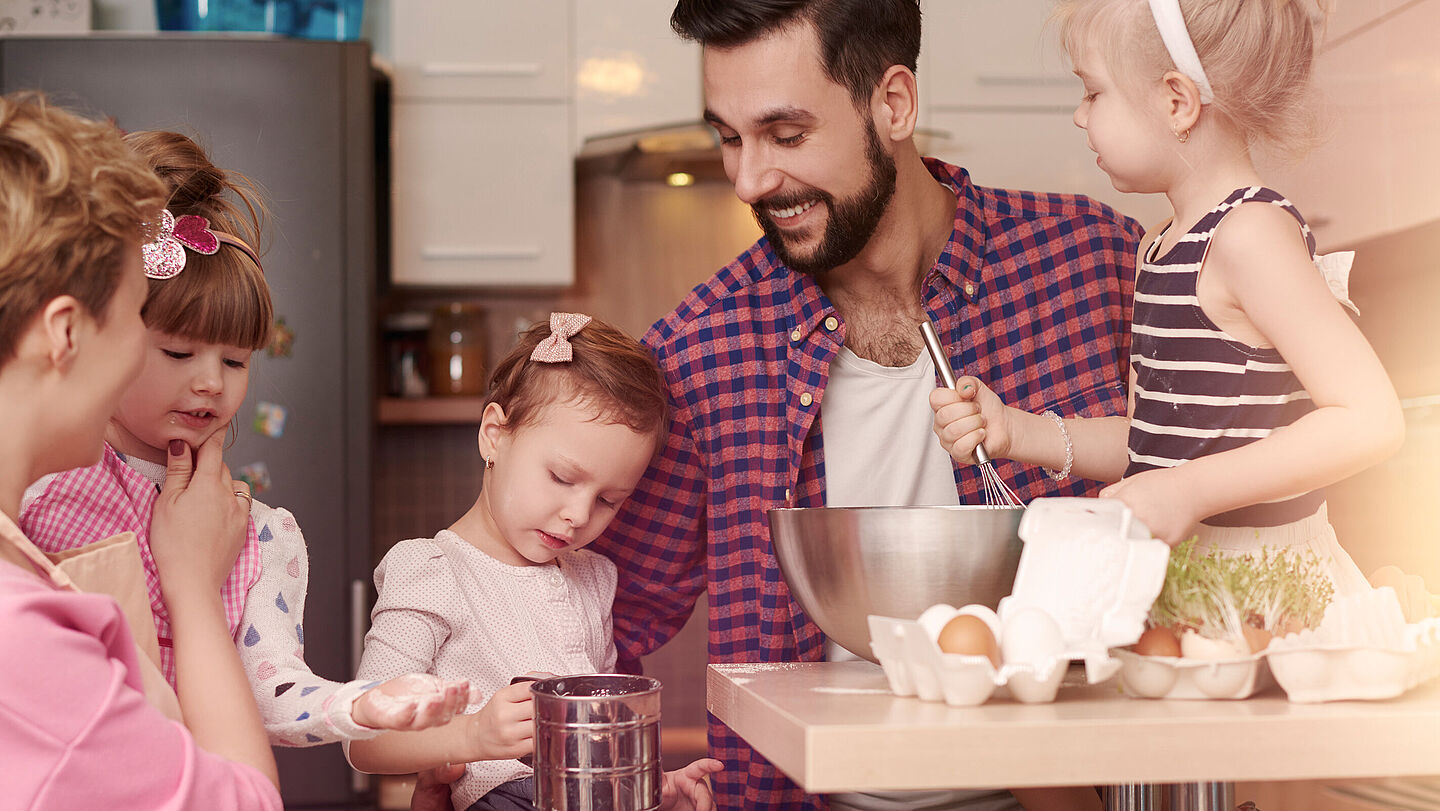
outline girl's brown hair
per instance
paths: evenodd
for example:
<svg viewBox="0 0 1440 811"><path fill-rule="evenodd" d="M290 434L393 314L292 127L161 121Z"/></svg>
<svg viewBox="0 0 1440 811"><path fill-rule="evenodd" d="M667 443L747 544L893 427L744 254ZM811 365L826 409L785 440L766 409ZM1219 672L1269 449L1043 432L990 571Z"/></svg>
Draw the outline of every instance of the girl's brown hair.
<svg viewBox="0 0 1440 811"><path fill-rule="evenodd" d="M168 279L149 279L149 293L141 315L149 328L211 344L222 344L257 350L269 345L274 318L270 291L261 268L239 248L224 243L213 256L186 249L185 270ZM192 139L172 131L135 132L125 139L147 162L169 189L168 209L177 217L189 214L205 217L213 230L231 234L257 250L264 210L254 184L240 174L219 169Z"/></svg>
<svg viewBox="0 0 1440 811"><path fill-rule="evenodd" d="M111 125L82 118L50 105L42 94L27 92L0 97L0 366L13 358L21 332L48 302L61 295L73 296L102 324L128 255L148 239L164 201L164 188L146 166L123 142L120 132Z"/></svg>
<svg viewBox="0 0 1440 811"><path fill-rule="evenodd" d="M1264 144L1279 154L1301 154L1318 140L1319 125L1311 82L1315 54L1328 10L1327 0L1180 0L1185 25L1213 91L1214 100L1208 107L1235 125L1252 145ZM1147 0L1061 0L1053 14L1067 51L1074 60L1091 47L1123 85L1132 89L1146 86L1176 68L1160 36Z"/></svg>
<svg viewBox="0 0 1440 811"><path fill-rule="evenodd" d="M574 357L569 362L547 363L529 359L533 350L552 333L548 322L537 323L520 335L518 343L497 365L490 378L486 404L496 403L505 410L507 427L512 430L536 422L546 404L577 399L598 409L600 420L622 424L640 433L652 434L658 440L668 428L668 395L663 378L651 352L621 330L594 318L569 339Z"/></svg>

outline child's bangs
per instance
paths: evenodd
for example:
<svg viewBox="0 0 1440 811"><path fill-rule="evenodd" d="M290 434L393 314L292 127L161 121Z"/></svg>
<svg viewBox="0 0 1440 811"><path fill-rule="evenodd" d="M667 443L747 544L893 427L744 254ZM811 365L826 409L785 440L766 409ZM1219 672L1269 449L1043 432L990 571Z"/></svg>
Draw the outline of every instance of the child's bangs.
<svg viewBox="0 0 1440 811"><path fill-rule="evenodd" d="M150 293L143 311L143 318L148 328L206 343L227 345L257 350L269 345L273 323L273 310L268 287L260 270L233 250L224 250L213 256L201 256L187 251L187 265L184 271L170 279L150 281Z"/></svg>

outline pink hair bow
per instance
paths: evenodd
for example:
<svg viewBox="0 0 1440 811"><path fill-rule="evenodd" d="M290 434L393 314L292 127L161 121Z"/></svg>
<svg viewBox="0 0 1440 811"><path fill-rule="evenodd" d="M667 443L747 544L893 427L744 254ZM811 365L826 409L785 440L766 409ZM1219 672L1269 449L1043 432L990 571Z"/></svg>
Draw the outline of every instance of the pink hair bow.
<svg viewBox="0 0 1440 811"><path fill-rule="evenodd" d="M588 315L573 313L551 313L549 321L551 334L537 345L530 355L531 360L547 363L570 362L573 358L573 348L568 340L592 320Z"/></svg>
<svg viewBox="0 0 1440 811"><path fill-rule="evenodd" d="M214 255L219 249L221 240L210 228L207 218L196 215L183 215L176 219L168 209L162 209L160 224L156 240L142 247L145 275L153 279L167 279L176 276L184 269L186 262L185 247L205 255Z"/></svg>

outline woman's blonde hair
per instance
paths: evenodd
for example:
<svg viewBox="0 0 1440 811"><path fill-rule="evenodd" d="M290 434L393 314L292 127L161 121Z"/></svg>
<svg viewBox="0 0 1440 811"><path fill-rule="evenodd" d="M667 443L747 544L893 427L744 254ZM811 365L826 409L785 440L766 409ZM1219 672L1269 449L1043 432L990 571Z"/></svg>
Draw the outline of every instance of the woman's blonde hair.
<svg viewBox="0 0 1440 811"><path fill-rule="evenodd" d="M1179 0L1185 24L1215 98L1206 108L1228 120L1254 145L1263 145L1280 154L1297 154L1314 145L1320 131L1311 82L1314 59L1328 9L1327 0ZM1053 17L1065 48L1073 61L1090 47L1123 86L1131 90L1146 86L1176 68L1161 38L1147 0L1060 0Z"/></svg>
<svg viewBox="0 0 1440 811"><path fill-rule="evenodd" d="M164 186L125 143L115 126L82 118L50 105L40 93L24 92L0 97L0 366L12 359L23 330L48 302L61 295L73 296L102 324L129 254L138 256L139 244L150 239L166 196Z"/></svg>
<svg viewBox="0 0 1440 811"><path fill-rule="evenodd" d="M149 292L141 315L149 328L199 341L258 350L270 344L274 318L270 291L262 270L241 248L224 243L213 256L186 249L185 270L167 279L149 279ZM174 216L195 215L206 217L212 229L236 236L258 252L264 209L255 185L242 175L218 168L192 139L178 132L153 131L131 133L126 140L169 188L167 207Z"/></svg>

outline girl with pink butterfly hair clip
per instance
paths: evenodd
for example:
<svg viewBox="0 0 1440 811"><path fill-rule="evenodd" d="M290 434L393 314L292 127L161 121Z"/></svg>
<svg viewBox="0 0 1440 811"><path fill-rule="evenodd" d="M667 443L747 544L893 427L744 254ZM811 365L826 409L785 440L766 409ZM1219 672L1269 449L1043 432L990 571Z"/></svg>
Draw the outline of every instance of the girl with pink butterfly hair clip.
<svg viewBox="0 0 1440 811"><path fill-rule="evenodd" d="M148 543L150 520L170 455L220 451L220 445L245 396L252 353L269 344L274 316L269 290L256 248L262 212L255 189L245 178L217 168L189 137L171 132L138 132L125 139L166 185L171 197L154 226L155 239L141 248L149 291L142 310L148 340L142 372L127 389L107 428L101 463L43 478L28 489L19 524L43 550L55 553L128 530L137 533L158 643L157 664L173 688L176 676L169 615ZM308 576L308 557L303 536L292 513L264 504L238 485L234 497L246 499L250 513L247 539L221 587L226 617L273 746L308 746L375 736L383 730L416 730L447 721L471 698L465 679L447 681L425 674L401 674L380 686L366 681L334 682L315 675L304 661L301 631Z"/></svg>
<svg viewBox="0 0 1440 811"><path fill-rule="evenodd" d="M396 739L359 740L346 748L355 768L377 773L445 772L451 764L467 764L450 789L453 806L464 811L531 808L535 789L530 765L518 759L533 751L533 721L528 683L511 683L524 674L580 674L613 672L617 658L611 616L618 571L608 559L584 548L601 533L639 481L669 429L667 392L652 353L620 330L582 314L553 313L548 322L531 327L493 371L477 440L485 471L480 491L471 509L435 537L401 541L389 551L374 573L378 596L360 667L361 677L384 678L413 668L451 678L469 676L487 700L479 712L444 727ZM713 808L706 776L722 769L721 762L705 757L664 776L661 808ZM491 734L478 735L477 723Z"/></svg>

